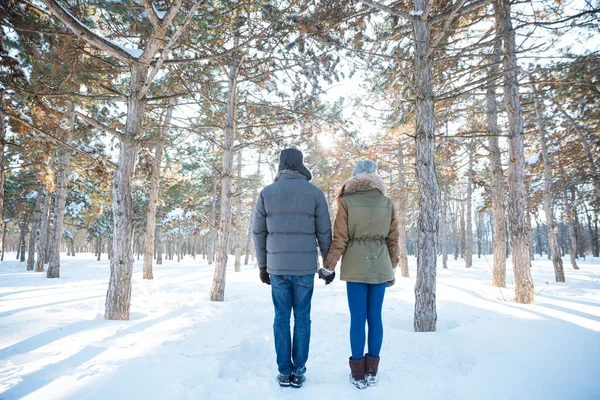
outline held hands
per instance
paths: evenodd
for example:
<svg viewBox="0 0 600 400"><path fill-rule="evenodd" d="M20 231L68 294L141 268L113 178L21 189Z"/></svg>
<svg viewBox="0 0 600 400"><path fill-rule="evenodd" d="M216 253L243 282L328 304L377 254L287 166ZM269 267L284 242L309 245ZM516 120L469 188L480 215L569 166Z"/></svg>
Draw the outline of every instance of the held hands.
<svg viewBox="0 0 600 400"><path fill-rule="evenodd" d="M259 274L260 280L264 283L268 285L271 285L270 276L268 272L267 273L267 268L260 268L259 270Z"/></svg>
<svg viewBox="0 0 600 400"><path fill-rule="evenodd" d="M395 278L396 268L393 268L393 276L391 281L386 282L386 287L390 287L394 285L395 283Z"/></svg>
<svg viewBox="0 0 600 400"><path fill-rule="evenodd" d="M319 279L323 279L324 280L326 285L330 284L334 279L335 277L335 271L331 271L325 268L321 267L318 271L318 275Z"/></svg>

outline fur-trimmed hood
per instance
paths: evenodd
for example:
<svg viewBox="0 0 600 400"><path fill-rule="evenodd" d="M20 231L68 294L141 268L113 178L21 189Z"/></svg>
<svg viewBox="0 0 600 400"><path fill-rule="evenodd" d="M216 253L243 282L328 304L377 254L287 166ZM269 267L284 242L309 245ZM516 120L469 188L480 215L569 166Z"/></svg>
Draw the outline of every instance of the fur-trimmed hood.
<svg viewBox="0 0 600 400"><path fill-rule="evenodd" d="M343 196L350 195L358 192L360 189L366 187L364 186L370 187L378 191L383 195L386 195L386 187L384 183L379 175L375 173L361 173L347 180L342 186L339 195L340 199Z"/></svg>

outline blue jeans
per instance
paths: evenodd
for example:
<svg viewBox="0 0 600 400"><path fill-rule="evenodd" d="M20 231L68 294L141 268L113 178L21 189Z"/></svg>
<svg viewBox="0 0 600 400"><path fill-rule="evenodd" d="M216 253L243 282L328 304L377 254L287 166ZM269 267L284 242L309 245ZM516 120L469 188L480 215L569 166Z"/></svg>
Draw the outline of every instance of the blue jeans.
<svg viewBox="0 0 600 400"><path fill-rule="evenodd" d="M311 303L314 286L314 274L301 276L277 275L271 275L272 296L275 312L275 316L273 328L278 369L280 374L287 375L293 374L299 376L304 375L309 351L311 322L310 317ZM292 309L294 314L294 323L293 342L290 333L290 320Z"/></svg>
<svg viewBox="0 0 600 400"><path fill-rule="evenodd" d="M350 328L350 340L352 356L352 360L359 360L363 358L366 339L365 328L365 324L368 323L368 354L373 357L379 357L383 339L382 308L386 286L386 283L378 284L374 284L347 282L347 295L351 319Z"/></svg>

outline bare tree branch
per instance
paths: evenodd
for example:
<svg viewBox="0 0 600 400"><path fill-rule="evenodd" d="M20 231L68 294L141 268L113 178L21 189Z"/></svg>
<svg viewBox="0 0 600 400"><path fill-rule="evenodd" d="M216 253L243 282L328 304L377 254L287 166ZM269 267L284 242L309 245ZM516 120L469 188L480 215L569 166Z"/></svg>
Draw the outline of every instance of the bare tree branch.
<svg viewBox="0 0 600 400"><path fill-rule="evenodd" d="M387 6L375 1L371 0L360 0L362 3L367 5L378 10L386 12L392 15L401 17L405 18L412 21L415 17L412 15L403 11Z"/></svg>
<svg viewBox="0 0 600 400"><path fill-rule="evenodd" d="M76 115L81 119L90 125L94 127L112 135L120 139L124 136L123 135L117 131L97 121L78 111L76 111Z"/></svg>
<svg viewBox="0 0 600 400"><path fill-rule="evenodd" d="M442 22L454 15L454 17L459 17L463 15L467 14L480 8L488 5L492 0L478 0L465 6L461 9L455 14L454 13L454 9L444 13L435 16L431 19L432 25L437 23Z"/></svg>
<svg viewBox="0 0 600 400"><path fill-rule="evenodd" d="M91 45L107 53L120 61L129 65L138 61L132 56L126 51L117 45L109 41L105 38L97 34L87 27L77 19L56 0L42 0L46 5L53 15L57 17L60 21L73 31L73 33L84 40Z"/></svg>
<svg viewBox="0 0 600 400"><path fill-rule="evenodd" d="M159 20L156 14L153 6L150 2L150 0L142 0L142 4L150 22L155 30L159 30L161 22Z"/></svg>
<svg viewBox="0 0 600 400"><path fill-rule="evenodd" d="M178 28L164 48L161 50L161 54L155 65L153 66L152 70L146 80L146 81L139 94L138 93L139 98L143 97L149 89L155 77L162 66L168 55L170 48L176 43L187 27L201 4L200 2L196 2L189 12L184 21Z"/></svg>

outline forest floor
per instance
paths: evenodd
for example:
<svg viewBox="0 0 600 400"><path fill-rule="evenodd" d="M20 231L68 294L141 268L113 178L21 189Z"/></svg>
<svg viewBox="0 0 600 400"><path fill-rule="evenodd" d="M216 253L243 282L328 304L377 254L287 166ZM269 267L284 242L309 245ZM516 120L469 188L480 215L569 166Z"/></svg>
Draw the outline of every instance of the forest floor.
<svg viewBox="0 0 600 400"><path fill-rule="evenodd" d="M154 269L154 281L142 281L141 262L136 260L130 321L104 321L103 314L109 271L107 260L96 262L90 253L62 258L61 279L49 280L42 273L24 272L25 264L13 261L15 254L6 253L6 261L0 264L0 399L388 399L501 399L600 399L600 259L580 261L581 270L573 271L565 258L566 284L554 283L552 265L546 258L534 261L532 270L536 292L535 305L520 305L513 302L512 275L509 267L506 290L491 286L491 256L475 260L475 267L466 270L462 261L450 259L448 270L438 269L437 303L438 328L436 333L413 333L415 258L409 258L411 278L397 278L397 284L387 291L384 306L384 333L379 386L359 391L348 383L349 317L344 283L337 280L329 287L317 280L313 299L311 348L305 385L302 389L280 388L274 379L277 373L272 335L273 310L269 287L259 282L257 270L248 265L239 273L228 271L225 303L212 303L208 299L214 268L199 260L168 261Z"/></svg>

